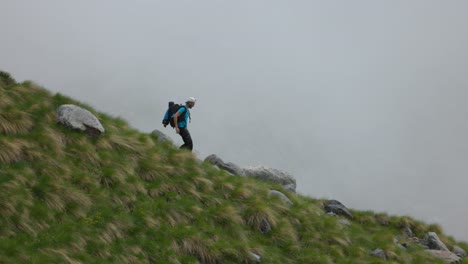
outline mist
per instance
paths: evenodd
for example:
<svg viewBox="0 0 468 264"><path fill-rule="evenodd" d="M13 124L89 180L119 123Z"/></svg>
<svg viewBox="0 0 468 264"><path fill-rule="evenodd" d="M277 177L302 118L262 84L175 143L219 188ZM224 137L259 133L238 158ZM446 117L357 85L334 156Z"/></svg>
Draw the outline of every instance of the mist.
<svg viewBox="0 0 468 264"><path fill-rule="evenodd" d="M171 129L162 127L161 120L169 101L183 102L190 96L198 98L189 127L194 143L194 152L202 159L212 153L242 166L262 164L290 172L296 179L299 193L313 197L338 199L350 208L411 216L427 222L440 224L447 233L458 239L468 241L467 175L468 171L468 125L466 121L468 114L468 32L467 1L172 1L16 1L2 0L0 56L0 69L10 72L18 80L30 79L54 92L59 92L91 105L98 110L126 119L132 126L146 133L158 128L182 145L181 138Z"/></svg>

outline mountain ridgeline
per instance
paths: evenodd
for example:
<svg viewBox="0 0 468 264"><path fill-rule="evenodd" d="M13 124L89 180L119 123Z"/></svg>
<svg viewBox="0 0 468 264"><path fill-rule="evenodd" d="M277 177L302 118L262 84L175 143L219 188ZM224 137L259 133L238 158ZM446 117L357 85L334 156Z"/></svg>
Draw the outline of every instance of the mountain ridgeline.
<svg viewBox="0 0 468 264"><path fill-rule="evenodd" d="M313 198L294 193L295 186L249 176L250 169L229 170L234 164L226 164L214 155L202 162L190 152L180 150L170 142L161 140L162 135L142 133L132 128L123 120L97 111L91 107L60 94L54 94L29 81L18 83L7 72L0 72L0 263L282 263L468 263L465 257L468 245L444 234L439 225L423 223L407 216L390 216L385 213L351 210L338 201ZM66 121L77 112L78 120ZM263 169L263 173L274 170Z"/></svg>

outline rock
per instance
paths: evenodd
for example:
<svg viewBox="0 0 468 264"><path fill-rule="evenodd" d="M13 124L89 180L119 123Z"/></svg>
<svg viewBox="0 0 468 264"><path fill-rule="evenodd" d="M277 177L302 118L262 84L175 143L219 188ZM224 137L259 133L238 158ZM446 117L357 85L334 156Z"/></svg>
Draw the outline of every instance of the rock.
<svg viewBox="0 0 468 264"><path fill-rule="evenodd" d="M250 251L249 250L249 255L252 261L257 262L255 263L260 263L262 258L261 257L261 256Z"/></svg>
<svg viewBox="0 0 468 264"><path fill-rule="evenodd" d="M406 242L402 243L400 243L400 241L398 237L394 237L393 240L394 244L398 246L399 248L404 250L408 249L408 244Z"/></svg>
<svg viewBox="0 0 468 264"><path fill-rule="evenodd" d="M217 155L213 154L205 158L205 161L217 166L217 167L230 173L235 175L244 176L244 174L242 168L235 164L230 162L226 163L220 158Z"/></svg>
<svg viewBox="0 0 468 264"><path fill-rule="evenodd" d="M229 162L225 162L215 154L212 154L205 158L205 161L217 166L221 169L226 171L234 175L244 176L251 177L264 181L277 183L283 185L284 188L292 192L295 192L296 186L296 181L293 176L283 171L263 166L260 166L243 168L233 163Z"/></svg>
<svg viewBox="0 0 468 264"><path fill-rule="evenodd" d="M381 249L377 249L371 252L371 254L372 256L384 259L385 261L387 258L386 253Z"/></svg>
<svg viewBox="0 0 468 264"><path fill-rule="evenodd" d="M443 260L447 263L451 264L455 264L460 263L462 259L454 253L449 251L441 250L436 250L428 249L430 250L425 250L435 257Z"/></svg>
<svg viewBox="0 0 468 264"><path fill-rule="evenodd" d="M291 200L284 194L276 190L270 190L268 197L270 198L274 196L278 196L283 202L289 206L292 206L293 204Z"/></svg>
<svg viewBox="0 0 468 264"><path fill-rule="evenodd" d="M342 215L350 219L353 219L353 217L351 213L349 211L343 204L336 200L329 200L325 206L324 208L326 212L332 212L339 215Z"/></svg>
<svg viewBox="0 0 468 264"><path fill-rule="evenodd" d="M272 229L270 223L265 219L263 219L260 227L260 231L264 234L265 234L271 231Z"/></svg>
<svg viewBox="0 0 468 264"><path fill-rule="evenodd" d="M158 142L168 142L173 143L172 139L168 136L162 132L158 130L155 130L150 133L157 135L158 139Z"/></svg>
<svg viewBox="0 0 468 264"><path fill-rule="evenodd" d="M337 216L338 215L333 212L327 212L327 215L333 216Z"/></svg>
<svg viewBox="0 0 468 264"><path fill-rule="evenodd" d="M458 256L462 258L466 257L467 255L466 251L463 249L457 246L454 246L452 252L456 254Z"/></svg>
<svg viewBox="0 0 468 264"><path fill-rule="evenodd" d="M252 177L264 181L277 183L283 185L292 185L295 192L296 186L296 181L293 176L283 171L263 166L257 166L255 167L248 167L243 169L244 175L250 177Z"/></svg>
<svg viewBox="0 0 468 264"><path fill-rule="evenodd" d="M75 105L67 104L66 105L62 105L57 109L58 115L58 121L65 126L74 129L78 130L83 131L90 135L95 136L99 135L105 132L104 128L101 124L97 117L87 110Z"/></svg>
<svg viewBox="0 0 468 264"><path fill-rule="evenodd" d="M292 192L296 192L295 188L296 188L295 184L286 184L288 185L283 185L283 188L288 191Z"/></svg>
<svg viewBox="0 0 468 264"><path fill-rule="evenodd" d="M404 231L405 235L409 238L412 237L414 237L414 235L410 227L406 227Z"/></svg>
<svg viewBox="0 0 468 264"><path fill-rule="evenodd" d="M433 232L429 232L421 241L421 244L428 247L428 249L434 250L438 250L449 251L447 247L439 238L437 234Z"/></svg>
<svg viewBox="0 0 468 264"><path fill-rule="evenodd" d="M338 222L343 225L346 226L351 226L351 224L348 220L344 219L339 219Z"/></svg>

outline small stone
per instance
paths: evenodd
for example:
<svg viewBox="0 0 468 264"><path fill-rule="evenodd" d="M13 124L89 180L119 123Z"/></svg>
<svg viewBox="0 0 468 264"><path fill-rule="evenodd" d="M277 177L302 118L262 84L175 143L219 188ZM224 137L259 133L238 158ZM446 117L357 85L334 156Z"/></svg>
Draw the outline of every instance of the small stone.
<svg viewBox="0 0 468 264"><path fill-rule="evenodd" d="M289 198L284 194L276 190L270 190L268 197L270 198L274 196L278 196L283 202L289 206L292 206L293 204Z"/></svg>
<svg viewBox="0 0 468 264"><path fill-rule="evenodd" d="M260 263L262 258L261 256L250 251L249 250L249 255L252 261L257 262L255 263Z"/></svg>
<svg viewBox="0 0 468 264"><path fill-rule="evenodd" d="M348 220L344 219L339 219L338 222L345 226L351 226L351 224Z"/></svg>
<svg viewBox="0 0 468 264"><path fill-rule="evenodd" d="M384 259L385 261L387 258L386 253L381 249L377 249L371 252L371 254L372 256Z"/></svg>

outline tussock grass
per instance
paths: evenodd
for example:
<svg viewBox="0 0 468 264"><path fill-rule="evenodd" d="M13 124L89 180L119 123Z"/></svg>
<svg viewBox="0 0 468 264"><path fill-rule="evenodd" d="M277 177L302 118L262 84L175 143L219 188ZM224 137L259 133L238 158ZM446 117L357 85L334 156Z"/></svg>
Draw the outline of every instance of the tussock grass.
<svg viewBox="0 0 468 264"><path fill-rule="evenodd" d="M22 134L26 133L33 127L34 123L31 117L31 115L23 111L20 111L16 109L1 109L0 116L0 132L9 135Z"/></svg>
<svg viewBox="0 0 468 264"><path fill-rule="evenodd" d="M29 147L31 145L27 141L19 139L0 138L0 163L10 163L19 162L23 157L25 148Z"/></svg>
<svg viewBox="0 0 468 264"><path fill-rule="evenodd" d="M295 205L288 207L279 198L267 198L270 189L282 190L282 186L230 175L196 159L192 153L179 150L170 144L159 143L154 136L141 133L131 128L125 120L96 112L93 108L60 94L53 95L32 82L6 84L2 79L0 87L0 258L2 263L254 263L249 252L261 255L264 263L441 263L425 253L423 249L404 235L405 228L410 228L420 239L429 231L435 231L449 248L456 244L468 251L468 245L445 236L439 225L429 225L406 216L390 216L384 213L352 211L354 217L349 227L339 223L339 217L324 214L322 200L284 192ZM64 128L56 122L56 110L60 105L69 103L78 105L94 112L106 129L106 134L91 139L83 133ZM390 259L386 262L370 256L369 252L377 248L383 248ZM406 250L399 249L392 241L397 236L411 246ZM271 230L264 229L269 225Z"/></svg>

